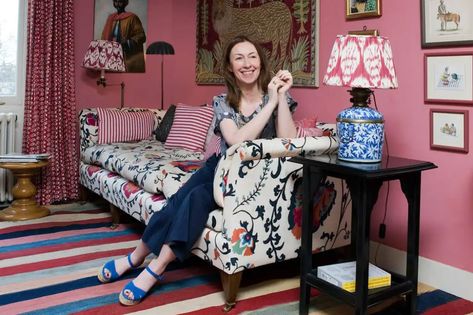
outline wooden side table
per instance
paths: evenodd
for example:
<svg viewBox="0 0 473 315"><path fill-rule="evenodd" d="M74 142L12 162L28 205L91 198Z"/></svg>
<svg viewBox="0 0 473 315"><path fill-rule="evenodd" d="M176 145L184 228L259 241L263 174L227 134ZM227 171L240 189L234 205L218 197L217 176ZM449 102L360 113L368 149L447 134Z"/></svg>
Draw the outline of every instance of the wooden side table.
<svg viewBox="0 0 473 315"><path fill-rule="evenodd" d="M12 190L14 200L11 206L1 211L0 212L0 221L18 221L39 218L49 215L50 212L48 208L38 205L34 197L36 196L37 190L31 180L32 178L40 173L41 168L48 165L50 161L42 160L41 161L24 163L16 162L6 162L0 163L0 167L11 170L17 179L16 183Z"/></svg>
<svg viewBox="0 0 473 315"><path fill-rule="evenodd" d="M418 269L421 171L436 168L433 163L388 156L384 156L382 162L371 164L366 164L339 161L336 156L310 156L304 157L298 156L290 160L303 165L303 211L301 237L301 254L300 297L299 314L307 314L310 300L310 288L314 287L339 299L353 306L357 315L367 314L368 307L390 297L406 293L408 309L406 314L415 315L416 308ZM328 176L345 179L350 190L352 198L352 245L356 262L356 291L351 293L317 277L317 266L312 265L312 237L311 232L313 193L318 190L319 185ZM408 202L408 210L407 267L405 276L392 274L392 282L390 286L378 289L368 290L368 272L371 211L377 199L379 190L383 182L391 180L399 180L404 194Z"/></svg>

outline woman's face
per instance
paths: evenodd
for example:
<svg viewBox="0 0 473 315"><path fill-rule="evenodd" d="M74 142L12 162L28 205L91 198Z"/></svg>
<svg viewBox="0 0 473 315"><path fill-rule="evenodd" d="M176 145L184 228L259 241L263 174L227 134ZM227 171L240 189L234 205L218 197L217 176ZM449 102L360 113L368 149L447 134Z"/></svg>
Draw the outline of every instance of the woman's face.
<svg viewBox="0 0 473 315"><path fill-rule="evenodd" d="M242 42L235 45L232 49L230 53L230 71L235 75L236 81L239 86L256 84L260 73L261 65L261 61L255 46L249 42Z"/></svg>

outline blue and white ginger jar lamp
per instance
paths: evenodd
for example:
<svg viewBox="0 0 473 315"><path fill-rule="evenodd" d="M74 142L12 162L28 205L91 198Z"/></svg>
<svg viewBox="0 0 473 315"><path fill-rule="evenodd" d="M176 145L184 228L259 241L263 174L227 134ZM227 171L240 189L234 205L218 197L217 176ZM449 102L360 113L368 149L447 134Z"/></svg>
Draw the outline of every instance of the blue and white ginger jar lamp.
<svg viewBox="0 0 473 315"><path fill-rule="evenodd" d="M381 161L382 157L384 137L384 116L376 110L369 107L371 93L373 88L393 89L398 87L397 79L395 73L391 47L389 42L386 38L378 36L352 35L338 35L334 44L323 83L327 85L350 87L352 107L345 109L337 115L337 127L340 143L338 154L338 158L343 161L367 163L375 163Z"/></svg>

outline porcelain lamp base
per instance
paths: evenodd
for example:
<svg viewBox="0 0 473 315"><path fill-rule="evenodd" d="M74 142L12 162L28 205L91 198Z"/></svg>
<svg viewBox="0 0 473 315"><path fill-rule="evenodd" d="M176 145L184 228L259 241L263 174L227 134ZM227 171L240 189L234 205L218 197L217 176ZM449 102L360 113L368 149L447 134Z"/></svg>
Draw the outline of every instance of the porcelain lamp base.
<svg viewBox="0 0 473 315"><path fill-rule="evenodd" d="M384 119L383 115L374 109L366 106L353 106L342 111L337 117L337 127L340 143L338 154L338 158L344 161L362 163L373 163L380 162L382 158L382 151L384 139Z"/></svg>

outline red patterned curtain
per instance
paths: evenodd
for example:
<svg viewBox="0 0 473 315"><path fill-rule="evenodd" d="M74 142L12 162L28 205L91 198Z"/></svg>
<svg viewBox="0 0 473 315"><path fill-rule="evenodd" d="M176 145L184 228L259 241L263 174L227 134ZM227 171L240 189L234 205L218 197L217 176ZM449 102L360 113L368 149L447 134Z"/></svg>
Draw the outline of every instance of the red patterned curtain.
<svg viewBox="0 0 473 315"><path fill-rule="evenodd" d="M28 42L24 120L23 151L27 153L51 153L50 164L44 169L38 184L38 200L43 204L78 199L78 177L77 122L76 115L74 70L74 39L73 0L28 0Z"/></svg>

